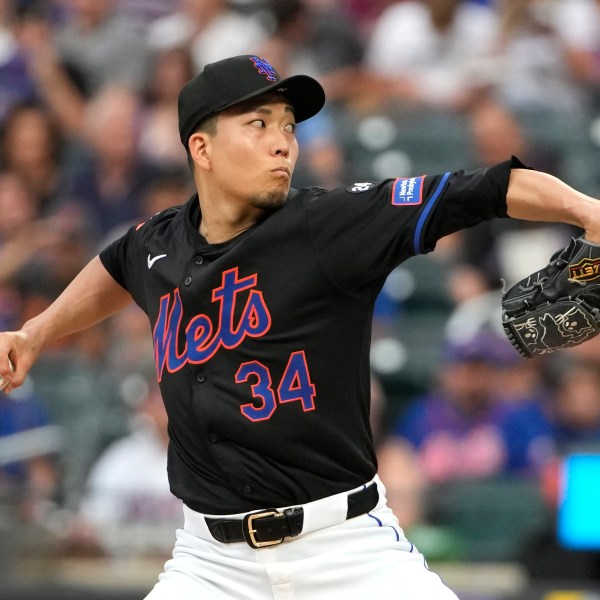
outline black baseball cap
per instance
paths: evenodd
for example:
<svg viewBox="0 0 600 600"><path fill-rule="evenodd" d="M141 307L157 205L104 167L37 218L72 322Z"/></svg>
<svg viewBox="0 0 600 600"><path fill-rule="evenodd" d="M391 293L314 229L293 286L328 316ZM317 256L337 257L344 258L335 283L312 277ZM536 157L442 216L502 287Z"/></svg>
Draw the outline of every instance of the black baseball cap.
<svg viewBox="0 0 600 600"><path fill-rule="evenodd" d="M296 75L282 79L273 67L264 59L250 54L228 58L206 65L201 73L187 83L182 89L178 98L179 130L182 143L186 148L189 138L203 119L215 113L258 95L268 92L276 92L284 95L294 108L296 122L300 122L313 116L324 106L325 94L321 85L314 79L306 75Z"/></svg>

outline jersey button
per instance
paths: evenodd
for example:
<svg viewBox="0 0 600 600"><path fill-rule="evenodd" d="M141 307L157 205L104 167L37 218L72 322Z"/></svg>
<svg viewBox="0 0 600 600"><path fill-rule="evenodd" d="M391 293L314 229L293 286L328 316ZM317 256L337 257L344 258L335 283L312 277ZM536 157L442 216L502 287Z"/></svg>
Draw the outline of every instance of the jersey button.
<svg viewBox="0 0 600 600"><path fill-rule="evenodd" d="M191 276L187 276L184 281L184 285L188 286L190 285L192 281L192 277Z"/></svg>
<svg viewBox="0 0 600 600"><path fill-rule="evenodd" d="M201 372L196 375L196 378L197 382L202 383L206 382L207 376L206 374Z"/></svg>
<svg viewBox="0 0 600 600"><path fill-rule="evenodd" d="M209 441L212 443L217 443L219 440L218 434L212 433L208 436Z"/></svg>
<svg viewBox="0 0 600 600"><path fill-rule="evenodd" d="M249 485L247 484L245 485L244 485L242 489L243 493L247 494L251 494L253 492L253 488Z"/></svg>
<svg viewBox="0 0 600 600"><path fill-rule="evenodd" d="M204 261L204 257L200 255L198 255L197 257L196 255L195 261L194 261L196 265L200 265L203 264Z"/></svg>

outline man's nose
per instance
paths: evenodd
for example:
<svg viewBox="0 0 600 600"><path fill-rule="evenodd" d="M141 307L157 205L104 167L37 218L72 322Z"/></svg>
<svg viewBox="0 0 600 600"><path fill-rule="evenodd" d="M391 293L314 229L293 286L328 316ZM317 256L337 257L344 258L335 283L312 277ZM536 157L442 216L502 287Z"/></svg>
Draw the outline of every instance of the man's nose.
<svg viewBox="0 0 600 600"><path fill-rule="evenodd" d="M287 137L284 132L279 132L276 134L276 138L273 143L273 154L278 156L280 155L286 157L290 154L290 143Z"/></svg>

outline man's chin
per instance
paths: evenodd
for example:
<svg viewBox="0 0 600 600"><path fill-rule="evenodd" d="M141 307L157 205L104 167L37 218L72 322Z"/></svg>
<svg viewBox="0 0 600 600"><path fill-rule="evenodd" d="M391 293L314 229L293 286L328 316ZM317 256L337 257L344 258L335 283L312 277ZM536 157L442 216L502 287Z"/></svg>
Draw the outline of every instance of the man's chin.
<svg viewBox="0 0 600 600"><path fill-rule="evenodd" d="M281 207L286 202L289 188L284 189L286 190L280 189L268 191L252 196L250 200L251 204L256 208L267 210L274 210Z"/></svg>

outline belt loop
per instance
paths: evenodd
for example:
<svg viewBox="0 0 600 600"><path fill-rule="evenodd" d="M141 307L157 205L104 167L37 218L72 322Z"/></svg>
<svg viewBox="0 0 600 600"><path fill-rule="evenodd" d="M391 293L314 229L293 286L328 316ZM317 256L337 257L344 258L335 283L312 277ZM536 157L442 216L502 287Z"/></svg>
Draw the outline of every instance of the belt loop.
<svg viewBox="0 0 600 600"><path fill-rule="evenodd" d="M288 527L290 532L290 536L293 537L300 535L302 533L303 525L303 509L300 507L294 507L283 510L286 517L288 523Z"/></svg>
<svg viewBox="0 0 600 600"><path fill-rule="evenodd" d="M379 493L376 482L374 482L365 487L365 489L348 495L347 503L348 503L346 519L349 519L366 513L372 510L377 504L379 500Z"/></svg>

